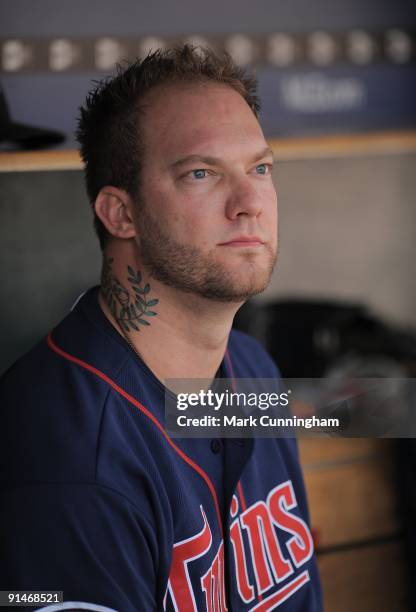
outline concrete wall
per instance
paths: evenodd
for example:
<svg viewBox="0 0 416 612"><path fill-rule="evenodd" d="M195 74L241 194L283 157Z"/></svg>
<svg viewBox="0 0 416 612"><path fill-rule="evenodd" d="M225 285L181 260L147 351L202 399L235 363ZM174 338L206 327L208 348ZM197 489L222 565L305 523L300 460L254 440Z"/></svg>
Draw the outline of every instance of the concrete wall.
<svg viewBox="0 0 416 612"><path fill-rule="evenodd" d="M61 172L33 172L0 174L0 276L1 280L0 303L0 372L38 340L64 316L80 292L99 281L99 252L91 224L91 216L83 184L82 173L78 171Z"/></svg>
<svg viewBox="0 0 416 612"><path fill-rule="evenodd" d="M276 176L280 205L280 251L279 260L270 286L264 297L271 298L287 296L330 297L364 302L382 315L398 322L416 326L416 154L284 162L277 166Z"/></svg>

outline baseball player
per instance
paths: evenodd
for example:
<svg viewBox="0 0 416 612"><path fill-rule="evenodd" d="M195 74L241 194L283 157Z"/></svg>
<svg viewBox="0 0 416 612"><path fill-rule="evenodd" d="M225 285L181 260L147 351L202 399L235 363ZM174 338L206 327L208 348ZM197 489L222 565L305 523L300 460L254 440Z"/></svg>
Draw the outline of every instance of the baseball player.
<svg viewBox="0 0 416 612"><path fill-rule="evenodd" d="M98 85L81 109L78 136L85 165L86 183L103 255L102 283L83 294L66 318L6 373L1 384L0 478L2 500L0 590L63 592L64 603L32 603L30 609L136 612L162 610L223 612L244 611L321 612L322 601L295 438L171 438L165 429L165 395L174 393L165 382L171 379L205 379L215 384L218 379L279 379L276 367L258 343L231 328L234 315L247 298L264 290L270 279L277 253L277 198L271 175L273 157L257 120L259 105L254 81L233 64L229 57L185 46L154 53L119 70L115 77Z"/></svg>

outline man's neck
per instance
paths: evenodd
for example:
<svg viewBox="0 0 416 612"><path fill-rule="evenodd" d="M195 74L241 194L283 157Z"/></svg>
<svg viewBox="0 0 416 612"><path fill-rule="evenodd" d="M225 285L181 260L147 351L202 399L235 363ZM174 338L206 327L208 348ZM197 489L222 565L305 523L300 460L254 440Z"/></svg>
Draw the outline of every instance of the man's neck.
<svg viewBox="0 0 416 612"><path fill-rule="evenodd" d="M140 263L134 243L123 241L110 248L104 253L103 269L100 296L100 304L105 314L117 331L123 335L158 379L163 382L170 378L198 378L211 380L215 375L224 356L231 327L234 316L240 305L235 303L222 303L207 299L195 294L180 292L151 278Z"/></svg>

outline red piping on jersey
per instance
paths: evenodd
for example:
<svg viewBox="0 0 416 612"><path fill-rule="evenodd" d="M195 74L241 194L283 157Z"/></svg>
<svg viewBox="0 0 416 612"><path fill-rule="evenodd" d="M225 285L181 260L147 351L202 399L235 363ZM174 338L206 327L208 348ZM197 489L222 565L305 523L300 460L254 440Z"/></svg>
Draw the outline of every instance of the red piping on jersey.
<svg viewBox="0 0 416 612"><path fill-rule="evenodd" d="M236 392L237 388L235 375L233 366L230 355L227 348L225 355L229 369L230 373L231 382L233 391ZM241 484L241 479L237 485L237 489L243 511L245 511L247 507Z"/></svg>
<svg viewBox="0 0 416 612"><path fill-rule="evenodd" d="M227 348L225 355L228 365L230 373L232 386L234 393L237 389L236 380L234 370L231 358ZM243 491L241 482L241 478L237 485L237 491L240 498L242 508L243 512L247 509L247 505ZM258 593L258 602L262 602L263 598L262 594Z"/></svg>
<svg viewBox="0 0 416 612"><path fill-rule="evenodd" d="M247 506L243 492L241 482L241 480L240 480L237 485L237 489L240 499L243 512L247 509Z"/></svg>
<svg viewBox="0 0 416 612"><path fill-rule="evenodd" d="M236 390L236 384L234 371L233 366L230 355L228 349L227 349L225 353L225 357L227 361L229 368L230 372L230 376L232 384L233 391L235 392Z"/></svg>
<svg viewBox="0 0 416 612"><path fill-rule="evenodd" d="M209 477L204 470L184 453L169 437L155 416L137 400L123 389L117 385L114 381L101 371L90 364L66 352L56 345L50 332L47 338L47 343L52 350L62 357L80 366L96 375L110 385L115 391L121 395L137 408L154 423L171 446L187 464L195 470L203 479L207 485L212 495L217 515L219 526L223 538L223 532L221 516L217 495L214 486Z"/></svg>

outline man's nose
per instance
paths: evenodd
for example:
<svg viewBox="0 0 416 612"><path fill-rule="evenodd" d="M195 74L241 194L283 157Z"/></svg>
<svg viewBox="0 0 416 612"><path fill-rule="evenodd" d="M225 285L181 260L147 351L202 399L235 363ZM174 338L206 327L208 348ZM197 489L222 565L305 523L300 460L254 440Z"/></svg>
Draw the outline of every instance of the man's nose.
<svg viewBox="0 0 416 612"><path fill-rule="evenodd" d="M262 212L263 206L261 197L254 186L251 182L249 177L244 178L234 182L231 186L226 205L226 214L228 218L233 219L240 215L246 215L252 217L256 217Z"/></svg>

